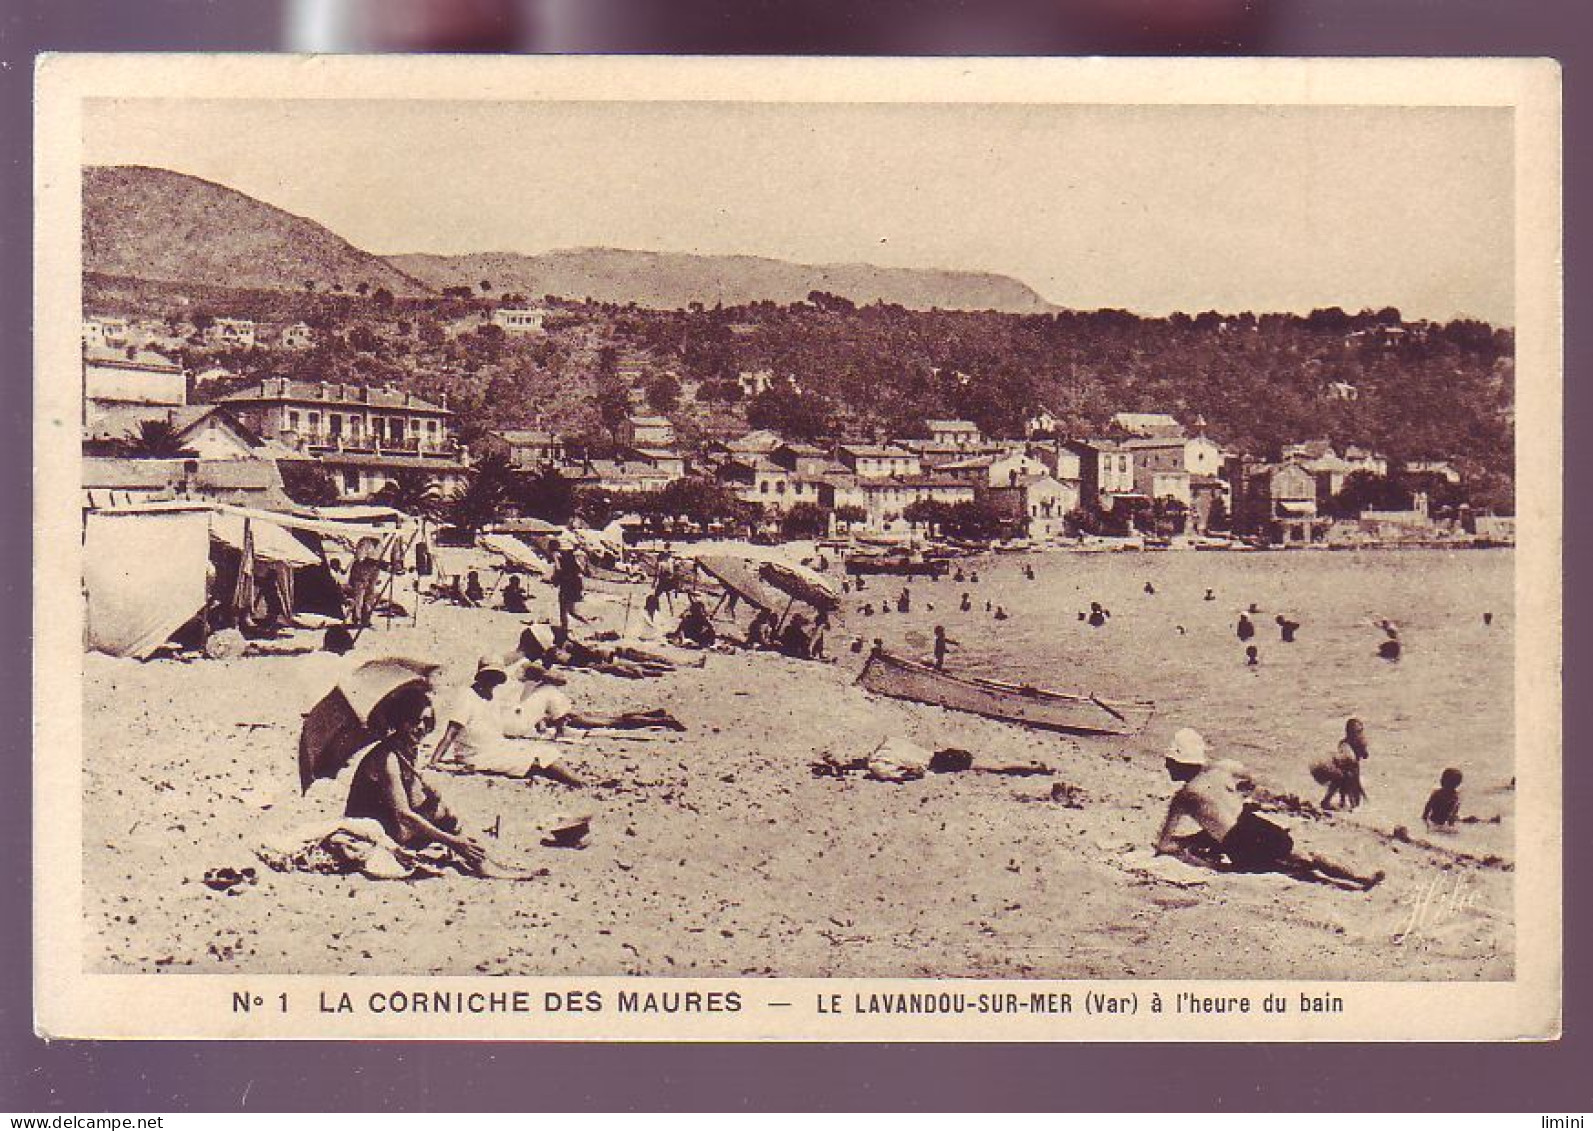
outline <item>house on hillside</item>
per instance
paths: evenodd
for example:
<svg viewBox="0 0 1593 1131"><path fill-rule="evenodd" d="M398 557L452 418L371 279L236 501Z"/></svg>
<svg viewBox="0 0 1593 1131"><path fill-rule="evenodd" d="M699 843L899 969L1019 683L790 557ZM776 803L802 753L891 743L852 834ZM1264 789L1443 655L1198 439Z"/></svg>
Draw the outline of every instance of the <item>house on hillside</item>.
<svg viewBox="0 0 1593 1131"><path fill-rule="evenodd" d="M773 386L775 381L774 376L769 370L762 369L753 371L740 371L737 380L744 399L750 399L768 390Z"/></svg>
<svg viewBox="0 0 1593 1131"><path fill-rule="evenodd" d="M674 427L666 417L634 415L626 418L619 427L616 438L621 445L636 448L669 448L675 444Z"/></svg>
<svg viewBox="0 0 1593 1131"><path fill-rule="evenodd" d="M1413 475L1433 475L1452 485L1458 485L1462 480L1461 472L1446 460L1409 460L1404 462L1403 466L1405 473Z"/></svg>
<svg viewBox="0 0 1593 1131"><path fill-rule="evenodd" d="M225 317L216 317L206 331L205 338L207 343L214 346L239 349L253 348L257 343L258 336L256 323L250 319Z"/></svg>
<svg viewBox="0 0 1593 1131"><path fill-rule="evenodd" d="M117 317L98 317L84 319L82 329L82 343L85 348L97 351L122 349L131 344L131 324L127 318Z"/></svg>
<svg viewBox="0 0 1593 1131"><path fill-rule="evenodd" d="M865 525L879 532L889 532L904 527L906 510L915 503L932 501L950 505L973 502L976 496L974 485L950 477L935 475L909 474L883 478L857 478L855 491L866 514Z"/></svg>
<svg viewBox="0 0 1593 1131"><path fill-rule="evenodd" d="M543 333L546 313L543 309L512 308L499 308L492 311L491 324L500 327L507 335L524 335Z"/></svg>
<svg viewBox="0 0 1593 1131"><path fill-rule="evenodd" d="M1111 425L1113 429L1128 436L1137 437L1161 437L1180 436L1184 434L1183 425L1169 414L1156 413L1120 412L1113 415Z"/></svg>
<svg viewBox="0 0 1593 1131"><path fill-rule="evenodd" d="M1062 481L1078 481L1082 480L1081 463L1082 454L1080 449L1058 439L1044 440L1036 439L1026 445L1025 452L1045 466L1051 475Z"/></svg>
<svg viewBox="0 0 1593 1131"><path fill-rule="evenodd" d="M976 424L963 420L942 420L933 419L924 421L932 444L964 449L979 446L982 442L981 432Z"/></svg>
<svg viewBox="0 0 1593 1131"><path fill-rule="evenodd" d="M893 445L844 444L837 447L834 452L835 460L849 472L861 479L884 478L896 476L916 476L921 474L922 468L921 461L915 453Z"/></svg>
<svg viewBox="0 0 1593 1131"><path fill-rule="evenodd" d="M535 469L560 463L566 458L566 447L561 439L546 431L535 429L501 429L487 432L481 439L479 447L483 453L494 453L500 455L513 467L520 469Z"/></svg>
<svg viewBox="0 0 1593 1131"><path fill-rule="evenodd" d="M374 500L388 484L409 476L433 482L443 497L457 495L468 483L469 469L459 458L385 451L377 452L342 450L325 450L315 457L331 473L343 502L362 502Z"/></svg>
<svg viewBox="0 0 1593 1131"><path fill-rule="evenodd" d="M302 321L295 321L282 326L276 330L276 344L281 348L292 350L302 350L312 348L315 342L315 333L312 327Z"/></svg>
<svg viewBox="0 0 1593 1131"><path fill-rule="evenodd" d="M842 470L832 459L829 452L812 444L797 442L783 442L766 454L770 461L800 477L810 477Z"/></svg>
<svg viewBox="0 0 1593 1131"><path fill-rule="evenodd" d="M1054 436L1062 425L1062 420L1048 409L1042 406L1031 416L1025 422L1025 437Z"/></svg>

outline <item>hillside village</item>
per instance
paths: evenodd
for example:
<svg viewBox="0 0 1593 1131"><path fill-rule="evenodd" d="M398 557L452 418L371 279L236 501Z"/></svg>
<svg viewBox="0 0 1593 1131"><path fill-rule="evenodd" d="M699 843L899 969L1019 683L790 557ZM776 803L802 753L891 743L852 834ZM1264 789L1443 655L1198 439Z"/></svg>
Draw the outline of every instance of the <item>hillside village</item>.
<svg viewBox="0 0 1593 1131"><path fill-rule="evenodd" d="M1096 536L1238 535L1274 544L1354 543L1478 535L1494 536L1507 525L1471 503L1459 461L1430 457L1397 462L1367 445L1296 436L1264 456L1220 441L1199 417L1112 409L1103 426L1083 430L1045 405L1034 405L1010 434L990 435L974 420L927 418L900 432L855 427L837 432L806 414L802 383L766 368L739 371L732 382L696 382L689 409L682 380L602 345L597 365L611 382L588 406L602 427L559 428L531 403L456 405L446 390L427 396L396 384L256 374L314 372L304 361L337 361L325 335L305 320L267 322L231 314L175 321L106 314L84 320L84 487L91 503L193 496L265 506L385 503L420 509L471 531L514 516L604 523L623 513L667 521L671 534L735 527L760 536L816 536L848 531L888 536L930 531L976 539L1056 539ZM456 295L448 301L480 308L438 330L456 348L545 356L570 314L556 305L494 305ZM1354 349L1401 349L1404 327L1349 331ZM380 349L366 323L354 322L343 342ZM1357 387L1334 381L1324 396L1353 405Z"/></svg>

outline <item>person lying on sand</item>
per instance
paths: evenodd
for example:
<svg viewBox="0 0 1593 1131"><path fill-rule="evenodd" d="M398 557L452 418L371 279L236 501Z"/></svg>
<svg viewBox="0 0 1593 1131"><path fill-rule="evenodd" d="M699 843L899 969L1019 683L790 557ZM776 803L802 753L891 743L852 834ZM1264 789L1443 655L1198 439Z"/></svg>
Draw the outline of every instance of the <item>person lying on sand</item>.
<svg viewBox="0 0 1593 1131"><path fill-rule="evenodd" d="M674 670L676 665L670 659L627 645L604 648L577 640L563 630L547 624L538 623L528 626L521 634L517 647L517 655L528 664L581 668L636 679L658 676Z"/></svg>
<svg viewBox="0 0 1593 1131"><path fill-rule="evenodd" d="M1182 785L1172 799L1155 843L1156 854L1172 854L1194 865L1243 872L1278 872L1303 881L1324 883L1346 890L1369 890L1385 878L1381 870L1367 878L1322 857L1296 853L1291 833L1261 816L1244 795L1252 785L1240 764L1228 760L1209 761L1203 736L1189 727L1177 731L1164 761L1170 777ZM1199 828L1193 835L1174 835L1181 824L1192 822Z"/></svg>
<svg viewBox="0 0 1593 1131"><path fill-rule="evenodd" d="M430 756L427 764L462 772L488 773L521 778L543 777L571 786L580 786L580 781L554 761L543 762L532 750L517 747L506 738L501 708L493 700L494 692L507 681L507 675L499 663L485 656L478 663L474 680L470 686L461 690L450 705L443 734Z"/></svg>
<svg viewBox="0 0 1593 1131"><path fill-rule="evenodd" d="M637 710L608 715L575 711L570 697L557 686L542 679L546 672L534 667L529 669L521 690L519 702L510 709L504 732L512 737L541 737L562 738L566 727L581 730L633 730L650 729L684 731L685 725L664 709Z"/></svg>

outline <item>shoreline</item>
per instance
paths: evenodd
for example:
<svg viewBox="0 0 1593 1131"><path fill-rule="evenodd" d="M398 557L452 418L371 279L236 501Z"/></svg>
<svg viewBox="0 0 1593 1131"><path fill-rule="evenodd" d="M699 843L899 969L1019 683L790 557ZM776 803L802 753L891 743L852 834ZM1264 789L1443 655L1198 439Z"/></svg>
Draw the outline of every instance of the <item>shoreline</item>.
<svg viewBox="0 0 1593 1131"><path fill-rule="evenodd" d="M1269 875L1209 874L1148 853L1171 788L1150 738L1073 738L865 693L854 682L862 658L845 652L834 666L767 654L707 654L705 664L639 682L575 671L566 689L578 708L603 712L663 706L687 723L686 733L595 734L558 745L565 764L594 786L575 791L543 781L437 774L438 787L471 829L501 826L491 849L518 864L550 868L550 877L523 885L450 877L407 882L269 872L252 855L257 843L310 817L294 771L298 718L331 684L342 661L326 654L152 663L85 657L84 893L89 963L94 970L164 972L802 976L1285 978L1323 980L1502 980L1514 974L1513 873L1453 847L1400 841L1372 818L1289 817L1305 848L1389 873L1377 890L1353 895ZM508 650L523 619L553 616L552 592L533 585L530 616L427 603L416 619L369 631L351 660L406 653L440 662L441 700L470 678L478 653ZM1052 775L933 774L902 784L815 775L815 763L858 758L894 735L931 749L966 748L982 764L1043 760ZM592 835L582 850L540 848L536 830L553 815L576 809L592 812ZM1424 921L1423 896L1435 882L1463 884L1472 897L1462 910ZM255 866L259 883L226 896L199 882L207 868ZM620 626L623 600L591 600L589 633Z"/></svg>

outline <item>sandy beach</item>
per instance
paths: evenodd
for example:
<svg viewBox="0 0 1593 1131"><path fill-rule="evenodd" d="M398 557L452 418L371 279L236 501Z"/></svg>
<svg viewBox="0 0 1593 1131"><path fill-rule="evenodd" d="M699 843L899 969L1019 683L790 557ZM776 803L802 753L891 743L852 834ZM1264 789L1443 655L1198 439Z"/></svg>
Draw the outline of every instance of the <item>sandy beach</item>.
<svg viewBox="0 0 1593 1131"><path fill-rule="evenodd" d="M84 907L88 962L94 971L316 973L1283 978L1426 980L1507 979L1513 975L1513 872L1467 830L1429 842L1411 814L1289 817L1300 846L1388 876L1372 893L1348 893L1272 875L1216 875L1148 853L1172 789L1160 760L1168 719L1133 739L1071 738L867 694L852 684L861 660L844 646L858 622L832 636L833 666L766 654L707 654L705 663L647 681L573 672L567 689L579 708L602 711L665 706L686 724L686 732L600 733L561 744L565 763L590 785L578 790L543 781L437 774L437 785L473 831L499 826L483 843L502 861L549 869L547 878L521 883L448 877L402 882L270 872L254 851L342 802L320 787L301 798L295 762L299 720L347 663L393 653L438 661L443 695L469 681L478 654L510 649L523 619L503 612L424 604L417 620L371 630L348 659L323 654L148 662L85 656ZM904 784L814 775L815 762L862 757L889 736L972 751L978 764L1041 760L1052 775L932 774ZM581 849L543 848L540 829L560 813L591 813L592 833ZM207 869L254 866L259 881L225 895L200 882ZM617 630L624 601L597 599L585 609ZM551 591L532 585L536 613L552 614ZM1299 787L1258 772L1260 784L1280 794ZM1410 826L1418 844L1391 838L1394 824ZM1053 786L1065 783L1074 802L1053 801Z"/></svg>

